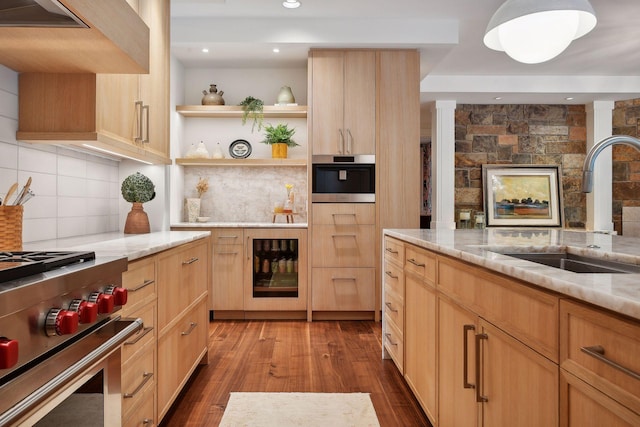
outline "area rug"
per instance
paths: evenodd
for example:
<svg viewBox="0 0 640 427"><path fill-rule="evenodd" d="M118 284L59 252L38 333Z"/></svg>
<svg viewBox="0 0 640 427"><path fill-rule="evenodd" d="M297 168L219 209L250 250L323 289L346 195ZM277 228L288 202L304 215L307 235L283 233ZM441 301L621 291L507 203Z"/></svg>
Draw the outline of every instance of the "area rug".
<svg viewBox="0 0 640 427"><path fill-rule="evenodd" d="M336 427L380 427L375 411L368 393L260 393L235 392L231 394L229 401L224 412L220 427Z"/></svg>

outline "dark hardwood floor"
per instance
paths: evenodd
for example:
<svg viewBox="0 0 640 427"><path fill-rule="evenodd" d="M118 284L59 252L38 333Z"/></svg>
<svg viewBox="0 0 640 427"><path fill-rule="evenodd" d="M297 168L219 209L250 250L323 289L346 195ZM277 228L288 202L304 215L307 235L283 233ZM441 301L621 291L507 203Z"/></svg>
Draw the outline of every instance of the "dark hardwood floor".
<svg viewBox="0 0 640 427"><path fill-rule="evenodd" d="M177 426L218 426L231 392L369 392L382 427L414 426L430 426L429 422L392 361L381 359L381 323L371 321L317 321L309 323L302 321L216 321L210 323L209 364L198 368L187 386L161 424L162 427Z"/></svg>

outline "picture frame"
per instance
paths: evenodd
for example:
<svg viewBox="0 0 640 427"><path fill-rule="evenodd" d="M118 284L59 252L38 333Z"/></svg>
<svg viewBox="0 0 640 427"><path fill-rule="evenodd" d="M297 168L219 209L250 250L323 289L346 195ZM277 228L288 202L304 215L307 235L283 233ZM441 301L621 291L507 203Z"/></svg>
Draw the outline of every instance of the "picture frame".
<svg viewBox="0 0 640 427"><path fill-rule="evenodd" d="M488 164L482 166L484 208L487 227L520 227L524 226L539 227L562 227L563 210L561 167L557 165L494 165Z"/></svg>

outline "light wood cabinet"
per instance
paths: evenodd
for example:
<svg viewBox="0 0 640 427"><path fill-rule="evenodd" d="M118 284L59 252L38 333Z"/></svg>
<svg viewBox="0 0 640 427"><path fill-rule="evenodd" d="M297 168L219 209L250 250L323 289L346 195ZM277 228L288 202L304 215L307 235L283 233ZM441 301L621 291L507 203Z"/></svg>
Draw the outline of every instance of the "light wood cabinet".
<svg viewBox="0 0 640 427"><path fill-rule="evenodd" d="M311 120L312 154L375 154L376 108L376 52L372 50L318 50L312 49L309 58L309 67L312 116Z"/></svg>
<svg viewBox="0 0 640 427"><path fill-rule="evenodd" d="M312 227L311 238L313 243L311 247L312 255L312 311L318 312L351 312L366 317L375 310L376 304L375 281L375 208L373 204L312 204Z"/></svg>
<svg viewBox="0 0 640 427"><path fill-rule="evenodd" d="M404 244L396 239L385 237L385 254L383 264L383 269L385 273L383 277L383 299L384 303L383 310L383 349L392 359L400 371L404 373L404 350L405 346L404 342L405 324L405 284L403 266L404 259L397 256L401 253L404 254Z"/></svg>
<svg viewBox="0 0 640 427"><path fill-rule="evenodd" d="M244 311L244 283L243 279L244 259L244 230L240 228L221 228L212 230L212 254L213 258L212 277L210 296L210 308L219 315L224 311Z"/></svg>
<svg viewBox="0 0 640 427"><path fill-rule="evenodd" d="M637 356L640 351L640 326L632 320L576 302L562 300L560 307L560 352L562 377L561 394L561 417L563 426L572 426L585 425L584 421L588 419L596 425L619 426L640 425L640 362Z"/></svg>
<svg viewBox="0 0 640 427"><path fill-rule="evenodd" d="M161 0L146 0L142 2L131 2L149 28L149 73L142 75L123 74L49 73L21 73L19 77L19 122L16 136L19 141L77 145L86 149L100 151L160 164L169 164L169 31L169 4Z"/></svg>
<svg viewBox="0 0 640 427"><path fill-rule="evenodd" d="M156 287L156 269L155 257L151 256L129 263L127 271L123 273L123 287L127 289L128 297L127 304L123 306L121 314L123 317L138 318L143 319L143 329L122 345L122 366L121 370L122 386L122 413L123 425L142 425L143 420L155 420L157 362L156 355L156 302L157 298Z"/></svg>

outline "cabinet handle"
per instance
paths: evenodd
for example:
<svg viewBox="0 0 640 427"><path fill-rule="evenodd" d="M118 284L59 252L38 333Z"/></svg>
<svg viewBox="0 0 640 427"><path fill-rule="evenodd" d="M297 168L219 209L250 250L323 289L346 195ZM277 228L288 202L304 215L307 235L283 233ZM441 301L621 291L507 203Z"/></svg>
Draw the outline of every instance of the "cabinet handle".
<svg viewBox="0 0 640 427"><path fill-rule="evenodd" d="M152 328L154 327L147 327L142 330L142 333L139 333L137 337L133 340L125 342L124 345L134 345L138 342L145 336L154 329Z"/></svg>
<svg viewBox="0 0 640 427"><path fill-rule="evenodd" d="M215 254L220 255L237 255L238 253L238 251L226 251L224 252L218 252Z"/></svg>
<svg viewBox="0 0 640 427"><path fill-rule="evenodd" d="M143 140L142 138L142 143L149 143L149 105L143 105L142 110L144 112L146 111L146 127L145 125L146 131L146 135ZM144 114L142 114L141 119L142 121L143 119ZM141 131L141 137L143 136Z"/></svg>
<svg viewBox="0 0 640 427"><path fill-rule="evenodd" d="M354 277L332 277L331 281L355 281L358 280Z"/></svg>
<svg viewBox="0 0 640 427"><path fill-rule="evenodd" d="M154 283L155 281L151 279L147 279L140 285L134 288L128 289L129 292L136 292Z"/></svg>
<svg viewBox="0 0 640 427"><path fill-rule="evenodd" d="M385 333L385 337L386 337L388 342L392 345L394 346L398 346L398 344L393 342L391 339L391 334L389 333Z"/></svg>
<svg viewBox="0 0 640 427"><path fill-rule="evenodd" d="M344 152L345 141L344 140L344 135L342 129L339 129L340 140L338 146L338 150L339 154L343 154Z"/></svg>
<svg viewBox="0 0 640 427"><path fill-rule="evenodd" d="M193 257L188 260L182 262L183 265L189 265L194 263L198 261L199 259L197 257Z"/></svg>
<svg viewBox="0 0 640 427"><path fill-rule="evenodd" d="M152 377L154 373L149 373L145 372L144 374L143 372L143 378L142 382L138 385L134 391L130 393L126 393L122 396L125 398L133 398L144 386Z"/></svg>
<svg viewBox="0 0 640 427"><path fill-rule="evenodd" d="M391 311L395 313L399 312L398 311L397 309L393 309L392 304L390 302L386 302L385 304L389 309Z"/></svg>
<svg viewBox="0 0 640 427"><path fill-rule="evenodd" d="M185 336L190 335L191 332L197 327L197 323L195 322L190 322L190 326L188 330L186 331L181 332L181 336Z"/></svg>
<svg viewBox="0 0 640 427"><path fill-rule="evenodd" d="M249 250L250 244L250 236L247 236L247 241L245 247L246 256L247 262L250 258Z"/></svg>
<svg viewBox="0 0 640 427"><path fill-rule="evenodd" d="M350 129L347 129L347 154L351 154L352 150L352 147L353 137L350 131Z"/></svg>
<svg viewBox="0 0 640 427"><path fill-rule="evenodd" d="M385 248L386 252L388 252L392 254L398 254L398 251L394 250L391 248Z"/></svg>
<svg viewBox="0 0 640 427"><path fill-rule="evenodd" d="M425 264L423 263L418 263L415 259L411 258L413 259L408 259L407 261L412 264L418 267L425 267Z"/></svg>
<svg viewBox="0 0 640 427"><path fill-rule="evenodd" d="M398 279L398 276L394 276L391 271L385 271L385 274L389 276L390 278L394 279Z"/></svg>
<svg viewBox="0 0 640 427"><path fill-rule="evenodd" d="M468 382L468 331L475 331L475 326L467 324L468 325L463 325L463 384L464 388L471 388L471 389L475 388L475 385Z"/></svg>
<svg viewBox="0 0 640 427"><path fill-rule="evenodd" d="M488 398L481 395L481 390L480 379L481 373L480 352L481 354L480 345L480 341L484 339L488 339L488 335L484 333L475 335L475 342L476 352L475 357L476 375L476 402L488 402Z"/></svg>
<svg viewBox="0 0 640 427"><path fill-rule="evenodd" d="M239 237L235 235L222 235L217 237L219 238L217 239L236 239Z"/></svg>
<svg viewBox="0 0 640 427"><path fill-rule="evenodd" d="M149 425L152 426L154 425L153 420L154 419L144 418L142 422L144 426L145 425Z"/></svg>
<svg viewBox="0 0 640 427"><path fill-rule="evenodd" d="M599 360L612 367L621 371L635 379L640 381L640 374L613 361L605 356L605 348L599 345L594 345L596 346L581 347L581 351Z"/></svg>
<svg viewBox="0 0 640 427"><path fill-rule="evenodd" d="M134 138L135 143L136 142L141 142L142 140L142 131L143 111L142 113L143 107L143 102L141 101L136 101L135 103L135 107L138 117L138 125L137 134Z"/></svg>
<svg viewBox="0 0 640 427"><path fill-rule="evenodd" d="M332 238L341 237L349 237L356 238L356 234L342 234L336 235L338 234L334 234L333 233Z"/></svg>

